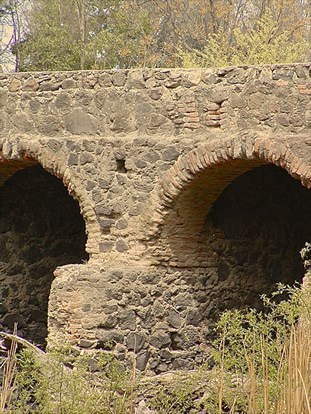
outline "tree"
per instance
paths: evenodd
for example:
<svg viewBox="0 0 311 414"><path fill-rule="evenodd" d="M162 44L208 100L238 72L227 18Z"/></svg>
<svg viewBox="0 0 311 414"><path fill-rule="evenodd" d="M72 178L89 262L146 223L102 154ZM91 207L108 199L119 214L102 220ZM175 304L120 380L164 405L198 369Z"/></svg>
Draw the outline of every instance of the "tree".
<svg viewBox="0 0 311 414"><path fill-rule="evenodd" d="M310 26L308 22L309 15L307 9L300 8L298 13L291 0L281 2L257 2L262 6L257 8L254 6L248 10L244 9L244 16L241 15L239 19L235 19L234 23L224 29L222 24L216 31L208 34L203 48L190 48L185 45L179 49L177 53L181 60L182 66L190 67L194 66L217 67L244 64L285 63L307 61L310 57ZM301 1L301 5L307 6L307 2ZM268 8L267 3L271 3Z"/></svg>
<svg viewBox="0 0 311 414"><path fill-rule="evenodd" d="M145 67L194 66L221 66L240 63L265 63L277 61L300 61L306 59L310 42L310 16L311 0L229 0L143 0L29 0L32 6L25 11L21 31L13 43L19 70L65 70ZM19 2L23 4L23 0L6 0L5 3Z"/></svg>
<svg viewBox="0 0 311 414"><path fill-rule="evenodd" d="M13 63L14 59L10 52L11 47L14 42L14 33L12 17L12 11L9 2L5 1L6 0L1 0L0 3L0 62L0 66L6 67Z"/></svg>
<svg viewBox="0 0 311 414"><path fill-rule="evenodd" d="M152 28L149 22L146 10L139 10L135 0L126 1L122 0L34 0L33 5L29 13L29 25L25 40L21 45L21 53L22 59L20 69L25 70L61 70L94 69L117 67L131 67L139 65L153 65L154 54L150 46L152 42Z"/></svg>
<svg viewBox="0 0 311 414"><path fill-rule="evenodd" d="M311 0L232 0L228 1L218 0L153 0L144 2L142 7L148 10L153 25L159 25L156 31L156 40L161 66L178 66L194 60L191 56L199 56L214 42L222 54L226 50L231 50L237 47L237 36L239 32L244 36L259 31L258 25L261 19L269 15L277 28L277 36L285 32L288 39L287 44L304 41L310 41L310 20ZM194 63L202 65L202 60L196 59ZM214 64L205 59L204 64Z"/></svg>
<svg viewBox="0 0 311 414"><path fill-rule="evenodd" d="M10 70L14 66L14 70L18 70L19 65L20 51L19 46L22 41L24 29L26 22L24 16L26 15L26 11L29 7L31 0L0 0L0 65L3 65L6 70Z"/></svg>

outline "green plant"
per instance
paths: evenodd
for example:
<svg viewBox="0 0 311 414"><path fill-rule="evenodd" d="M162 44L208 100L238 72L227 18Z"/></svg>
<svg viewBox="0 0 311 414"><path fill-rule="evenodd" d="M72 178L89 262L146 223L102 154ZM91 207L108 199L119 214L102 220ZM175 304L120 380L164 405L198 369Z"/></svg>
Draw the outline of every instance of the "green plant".
<svg viewBox="0 0 311 414"><path fill-rule="evenodd" d="M154 409L157 414L186 414L190 412L197 412L195 411L190 411L198 408L200 393L202 392L201 375L200 369L196 372L186 373L181 373L169 376L154 384L151 387L150 407Z"/></svg>
<svg viewBox="0 0 311 414"><path fill-rule="evenodd" d="M251 414L311 413L310 407L311 383L310 379L311 349L311 325L310 318L311 310L310 289L293 288L281 286L272 298L263 297L267 312L258 312L252 309L247 311L230 310L223 314L217 326L218 337L215 343L216 348L214 355L216 365L214 369L215 380L210 397L206 400L206 404L211 414L221 414L225 405L231 413L239 412ZM289 299L281 299L285 294L289 295Z"/></svg>
<svg viewBox="0 0 311 414"><path fill-rule="evenodd" d="M137 389L136 368L134 363L132 371L128 373L108 352L99 356L78 355L75 349L65 345L46 354L11 334L11 348L5 363L1 394L1 414L134 414L137 394L142 394L150 407L158 414L182 414L199 412L203 406L209 414L311 414L310 402L311 388L311 285L307 284L304 288L282 286L270 297L263 297L266 312L259 312L252 309L243 311L233 310L225 312L220 319L217 326L217 338L214 344L214 367L210 369L203 366L195 372L165 376L156 380L142 381ZM22 352L16 353L18 341L26 347Z"/></svg>
<svg viewBox="0 0 311 414"><path fill-rule="evenodd" d="M38 361L32 350L27 349L22 351L17 358L17 369L14 384L13 396L7 404L3 413L18 414L24 414L28 413L39 414L123 414L132 412L129 408L134 388L129 379L129 375L111 355L102 355L95 359L85 356L76 356L70 347L62 347L47 354L45 358Z"/></svg>

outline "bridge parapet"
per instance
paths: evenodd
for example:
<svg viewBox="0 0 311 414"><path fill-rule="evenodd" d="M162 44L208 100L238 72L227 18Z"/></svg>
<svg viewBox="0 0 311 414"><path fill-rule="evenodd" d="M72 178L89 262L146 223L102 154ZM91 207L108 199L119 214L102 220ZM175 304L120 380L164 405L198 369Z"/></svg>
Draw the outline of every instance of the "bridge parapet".
<svg viewBox="0 0 311 414"><path fill-rule="evenodd" d="M231 130L250 128L269 130L278 129L285 129L289 132L298 132L310 126L311 120L310 98L311 94L310 77L310 64L293 64L251 67L235 67L223 69L148 69L72 72L0 74L0 121L1 135L12 136L19 134L54 137L59 136L91 136L95 139L107 136L154 135L179 136L185 134L200 134L216 130Z"/></svg>

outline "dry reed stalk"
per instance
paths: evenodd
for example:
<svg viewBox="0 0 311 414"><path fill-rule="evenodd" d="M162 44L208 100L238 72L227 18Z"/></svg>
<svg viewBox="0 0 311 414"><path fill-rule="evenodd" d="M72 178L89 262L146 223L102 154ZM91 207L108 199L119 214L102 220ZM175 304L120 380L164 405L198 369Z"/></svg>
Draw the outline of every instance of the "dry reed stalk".
<svg viewBox="0 0 311 414"><path fill-rule="evenodd" d="M16 370L16 360L17 342L14 336L11 341L10 350L9 348L8 354L4 366L2 384L0 395L0 414L5 413L6 407L10 401L12 394L12 389L14 385L15 376ZM17 326L15 323L13 335L16 336L17 330Z"/></svg>
<svg viewBox="0 0 311 414"><path fill-rule="evenodd" d="M280 414L311 414L310 400L311 398L311 334L310 323L302 320L296 326L292 326L289 339L289 343L284 345L284 353L285 357L280 363L280 367L279 371L283 373L278 376L279 383L281 386L281 392L275 404L275 413Z"/></svg>
<svg viewBox="0 0 311 414"><path fill-rule="evenodd" d="M249 358L248 357L248 361L249 381L249 385L248 406L248 412L253 414L257 414L257 391L258 387L257 386L257 380L256 376L254 363L253 359Z"/></svg>
<svg viewBox="0 0 311 414"><path fill-rule="evenodd" d="M264 414L269 414L269 376L268 359L265 352L265 341L263 336L262 334L260 338L261 352L261 361L262 365L263 381L263 388L264 408Z"/></svg>
<svg viewBox="0 0 311 414"><path fill-rule="evenodd" d="M254 356L253 354L249 355L246 345L243 340L244 357L247 364L248 388L247 396L248 400L248 412L254 414L256 414L256 406L257 382L255 369Z"/></svg>
<svg viewBox="0 0 311 414"><path fill-rule="evenodd" d="M137 367L136 366L136 359L134 356L133 361L132 376L131 380L130 395L130 401L129 414L135 414L135 406L136 400L135 402L136 393L135 393L137 381L136 380ZM125 392L124 397L127 397ZM136 349L136 345L135 343L135 347Z"/></svg>
<svg viewBox="0 0 311 414"><path fill-rule="evenodd" d="M221 354L220 373L220 377L218 383L218 413L221 414L222 414L223 397L224 379L224 362L225 344L225 340L223 340L221 344Z"/></svg>
<svg viewBox="0 0 311 414"><path fill-rule="evenodd" d="M292 365L294 372L288 374L292 376L288 379L294 382L294 391L290 406L289 407L292 413L302 413L311 414L310 404L311 392L311 382L310 378L311 374L311 336L310 321L301 320L297 326L292 329L291 341L293 342L293 356L289 356L294 358L294 364Z"/></svg>
<svg viewBox="0 0 311 414"><path fill-rule="evenodd" d="M234 409L235 411L235 406L237 401L237 397L235 397L231 408L229 412L229 414L234 414L235 413Z"/></svg>

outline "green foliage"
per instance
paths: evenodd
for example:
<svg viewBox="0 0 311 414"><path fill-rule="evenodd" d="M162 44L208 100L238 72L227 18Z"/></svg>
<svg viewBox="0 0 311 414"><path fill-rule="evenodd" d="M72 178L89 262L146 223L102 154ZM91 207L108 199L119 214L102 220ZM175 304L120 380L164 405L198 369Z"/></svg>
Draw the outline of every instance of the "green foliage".
<svg viewBox="0 0 311 414"><path fill-rule="evenodd" d="M230 407L237 407L241 411L247 413L271 413L280 412L276 408L286 404L286 390L292 379L292 373L288 370L293 363L298 367L298 353L310 363L310 350L304 348L310 346L310 334L311 298L310 289L301 289L297 287L285 287L280 285L278 291L273 294L271 298L263 297L266 313L258 312L252 309L245 311L232 310L224 313L217 325L217 336L214 355L216 365L214 370L217 380L214 392L206 403L212 414L217 413L220 400ZM304 379L309 377L310 372L304 372L301 368L300 373ZM295 379L297 388L303 388L305 384ZM311 390L308 387L308 396Z"/></svg>
<svg viewBox="0 0 311 414"><path fill-rule="evenodd" d="M130 10L119 9L113 12L111 25L108 29L99 31L90 41L88 48L88 60L92 68L101 68L118 67L123 68L139 66L145 66L151 63L150 56L148 56L148 50L147 38L150 33L151 29L146 13L142 11L134 13Z"/></svg>
<svg viewBox="0 0 311 414"><path fill-rule="evenodd" d="M214 364L213 369L203 366L195 372L172 374L166 378L144 381L137 386L134 372L128 374L110 354L103 354L92 358L88 355L80 356L70 347L62 347L39 358L27 349L18 355L16 365L13 352L8 362L15 376L14 384L1 391L10 391L5 395L6 407L5 412L12 414L49 414L53 413L72 414L133 414L136 394L143 394L148 406L160 414L182 414L199 412L204 409L210 414L232 413L257 414L296 413L311 414L310 404L311 384L310 366L311 362L311 286L299 287L287 287L280 285L278 290L270 297L263 297L266 312L259 312L252 309L240 311L236 310L226 311L221 317L217 325L213 356Z"/></svg>
<svg viewBox="0 0 311 414"><path fill-rule="evenodd" d="M195 400L199 397L200 390L200 380L201 374L198 372L187 376L181 374L174 377L167 384L161 383L153 387L152 397L150 401L150 407L154 409L157 414L187 414L194 408L196 404Z"/></svg>
<svg viewBox="0 0 311 414"><path fill-rule="evenodd" d="M79 44L75 42L70 33L64 28L50 26L45 26L45 30L41 32L40 36L36 36L30 37L28 41L21 46L22 58L20 69L21 71L48 70L77 70L80 68L79 57Z"/></svg>
<svg viewBox="0 0 311 414"><path fill-rule="evenodd" d="M93 371L94 360L89 357L78 357L74 355L69 347L63 347L49 354L46 360L39 363L30 351L23 351L18 357L18 370L15 383L14 397L7 409L11 414L24 414L28 413L41 414L61 413L66 414L123 414L127 412L128 403L131 399L132 388L128 375L110 355L102 355L96 359L96 372Z"/></svg>
<svg viewBox="0 0 311 414"><path fill-rule="evenodd" d="M61 2L57 0L37 0L31 10L29 18L29 28L24 40L20 45L21 57L20 70L60 70L101 69L115 67L127 68L127 67L152 65L153 56L150 52L150 37L152 29L146 11L133 8L131 2L119 0L108 0L104 1L96 0L89 1L81 0L65 0Z"/></svg>
<svg viewBox="0 0 311 414"><path fill-rule="evenodd" d="M57 1L52 1L48 3L43 1L36 2L36 7L33 12L31 23L31 29L26 38L20 45L20 54L21 52L20 67L20 71L29 70L76 70L80 68L80 58L81 44L75 33L71 30L69 18L67 19L68 13L68 9L60 10Z"/></svg>
<svg viewBox="0 0 311 414"><path fill-rule="evenodd" d="M237 27L230 35L222 29L210 34L207 39L203 52L196 50L178 52L184 67L194 67L198 66L207 67L221 67L235 65L252 65L263 64L284 63L301 62L305 60L310 46L308 40L302 36L298 37L293 37L292 33L288 30L280 30L276 21L268 11L263 17L259 19L255 27L249 31L244 31Z"/></svg>
<svg viewBox="0 0 311 414"><path fill-rule="evenodd" d="M269 298L264 296L265 313L252 310L232 310L224 312L216 326L217 337L214 343L214 366L212 370L203 366L194 374L182 377L177 376L164 385L157 385L150 404L160 414L198 412L204 408L210 414L230 413L257 414L301 413L311 414L309 403L311 391L310 367L311 361L311 292L309 288L287 287L280 285L278 290Z"/></svg>
<svg viewBox="0 0 311 414"><path fill-rule="evenodd" d="M214 67L240 64L283 63L307 60L310 49L309 1L294 0L250 1L233 0L229 2L218 0L209 1L193 0L154 1L144 0L1 0L0 4L0 18L10 15L7 5L12 5L10 24L14 32L14 38L8 48L15 53L17 70L62 70L149 67L170 67L175 66L194 67L201 66Z"/></svg>

